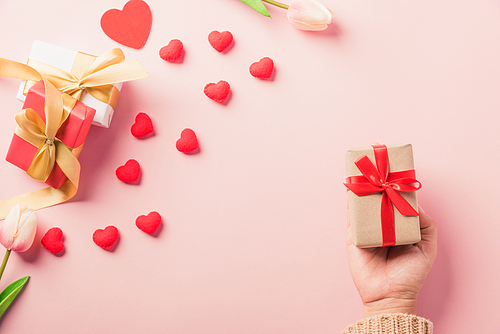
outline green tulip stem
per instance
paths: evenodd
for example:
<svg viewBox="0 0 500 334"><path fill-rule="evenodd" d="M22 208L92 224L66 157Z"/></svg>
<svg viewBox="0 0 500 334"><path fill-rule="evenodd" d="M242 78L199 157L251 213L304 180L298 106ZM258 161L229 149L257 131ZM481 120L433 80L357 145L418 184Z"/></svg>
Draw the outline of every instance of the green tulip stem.
<svg viewBox="0 0 500 334"><path fill-rule="evenodd" d="M0 268L0 280L2 276L6 266L8 260L11 252L11 250L7 250L4 257L2 264Z"/></svg>
<svg viewBox="0 0 500 334"><path fill-rule="evenodd" d="M272 0L261 0L263 1L273 5L284 9L288 9L289 7L288 5Z"/></svg>

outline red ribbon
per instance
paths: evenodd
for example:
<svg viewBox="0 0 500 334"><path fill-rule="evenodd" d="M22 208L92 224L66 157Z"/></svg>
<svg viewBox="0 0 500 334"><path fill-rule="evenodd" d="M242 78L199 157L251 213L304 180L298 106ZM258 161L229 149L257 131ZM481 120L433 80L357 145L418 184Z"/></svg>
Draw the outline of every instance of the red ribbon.
<svg viewBox="0 0 500 334"><path fill-rule="evenodd" d="M415 210L398 192L412 192L421 189L421 183L415 179L415 170L409 170L389 173L388 155L386 145L372 145L374 152L377 168L367 156L360 157L355 163L358 168L363 175L347 177L345 186L358 196L364 196L373 194L377 192L382 192L381 213L381 220L383 240L383 246L392 246L396 244L395 228L394 223L394 215L392 205L403 215L408 216L420 216ZM412 184L418 184L417 187Z"/></svg>

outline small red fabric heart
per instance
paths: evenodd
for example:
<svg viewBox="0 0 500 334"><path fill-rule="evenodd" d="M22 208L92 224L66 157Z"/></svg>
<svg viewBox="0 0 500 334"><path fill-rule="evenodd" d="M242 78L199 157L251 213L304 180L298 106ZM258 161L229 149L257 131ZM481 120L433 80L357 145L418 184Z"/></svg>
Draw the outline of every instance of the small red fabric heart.
<svg viewBox="0 0 500 334"><path fill-rule="evenodd" d="M173 39L165 46L161 48L159 52L160 58L161 58L166 61L172 62L176 62L180 60L182 56L183 50L183 44L180 40L176 39Z"/></svg>
<svg viewBox="0 0 500 334"><path fill-rule="evenodd" d="M146 217L146 215L142 215L136 218L136 226L141 230L146 233L151 235L155 233L161 222L161 217L159 213L155 211L151 211Z"/></svg>
<svg viewBox="0 0 500 334"><path fill-rule="evenodd" d="M215 101L222 104L229 94L230 90L230 86L228 82L222 80L217 83L218 84L212 83L207 84L204 88L204 92L206 96Z"/></svg>
<svg viewBox="0 0 500 334"><path fill-rule="evenodd" d="M251 64L249 71L251 75L257 78L263 79L267 79L271 77L274 68L274 64L272 59L268 57L264 57L258 62Z"/></svg>
<svg viewBox="0 0 500 334"><path fill-rule="evenodd" d="M131 130L132 135L137 138L142 137L149 134L153 132L154 130L153 124L151 118L145 113L141 112L139 113L138 113L135 119L135 123L132 125Z"/></svg>
<svg viewBox="0 0 500 334"><path fill-rule="evenodd" d="M226 48L230 46L233 41L233 36L229 31L225 31L221 32L215 30L210 33L208 37L208 40L210 44L213 48L219 52L223 52Z"/></svg>
<svg viewBox="0 0 500 334"><path fill-rule="evenodd" d="M139 163L135 160L131 159L126 162L124 166L121 166L116 169L116 175L119 180L123 182L129 183L133 183L137 181L139 179L140 171L140 167Z"/></svg>
<svg viewBox="0 0 500 334"><path fill-rule="evenodd" d="M183 153L186 153L191 152L197 149L198 147L198 141L195 133L192 129L186 128L181 133L181 137L177 140L176 145L177 150Z"/></svg>
<svg viewBox="0 0 500 334"><path fill-rule="evenodd" d="M42 238L41 240L41 244L48 250L53 254L58 254L62 252L64 248L64 244L62 240L63 236L63 233L61 229L57 227L53 227L48 230Z"/></svg>
<svg viewBox="0 0 500 334"><path fill-rule="evenodd" d="M110 9L103 14L100 21L102 29L106 35L115 41L123 45L137 49L141 49L144 45L149 35L151 27L152 17L150 9L147 3L141 0L130 0L124 5L123 10L115 9Z"/></svg>
<svg viewBox="0 0 500 334"><path fill-rule="evenodd" d="M93 234L93 240L96 245L104 249L110 249L114 244L118 238L119 233L117 228L115 226L111 225L103 229L97 229Z"/></svg>

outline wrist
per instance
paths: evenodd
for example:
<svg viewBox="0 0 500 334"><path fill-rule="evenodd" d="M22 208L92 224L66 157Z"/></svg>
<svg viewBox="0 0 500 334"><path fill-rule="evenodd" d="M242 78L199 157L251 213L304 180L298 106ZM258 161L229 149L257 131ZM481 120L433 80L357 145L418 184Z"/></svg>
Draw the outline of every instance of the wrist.
<svg viewBox="0 0 500 334"><path fill-rule="evenodd" d="M401 313L417 315L417 302L416 298L414 299L388 298L385 298L380 300L364 303L364 317L366 318L371 317L377 315L395 313Z"/></svg>

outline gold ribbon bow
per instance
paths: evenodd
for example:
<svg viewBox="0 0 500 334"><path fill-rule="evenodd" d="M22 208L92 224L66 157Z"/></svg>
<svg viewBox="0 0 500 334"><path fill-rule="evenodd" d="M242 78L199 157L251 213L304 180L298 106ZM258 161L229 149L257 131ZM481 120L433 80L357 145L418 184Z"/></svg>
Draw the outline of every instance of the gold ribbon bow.
<svg viewBox="0 0 500 334"><path fill-rule="evenodd" d="M58 89L80 100L84 91L86 91L98 100L110 105L115 108L117 92L113 84L148 77L150 76L142 67L138 61L125 62L125 57L121 49L113 49L94 59L89 63L88 58L80 60L77 58L71 73L47 64L33 60L29 60L28 65L37 70L42 76L48 80Z"/></svg>

